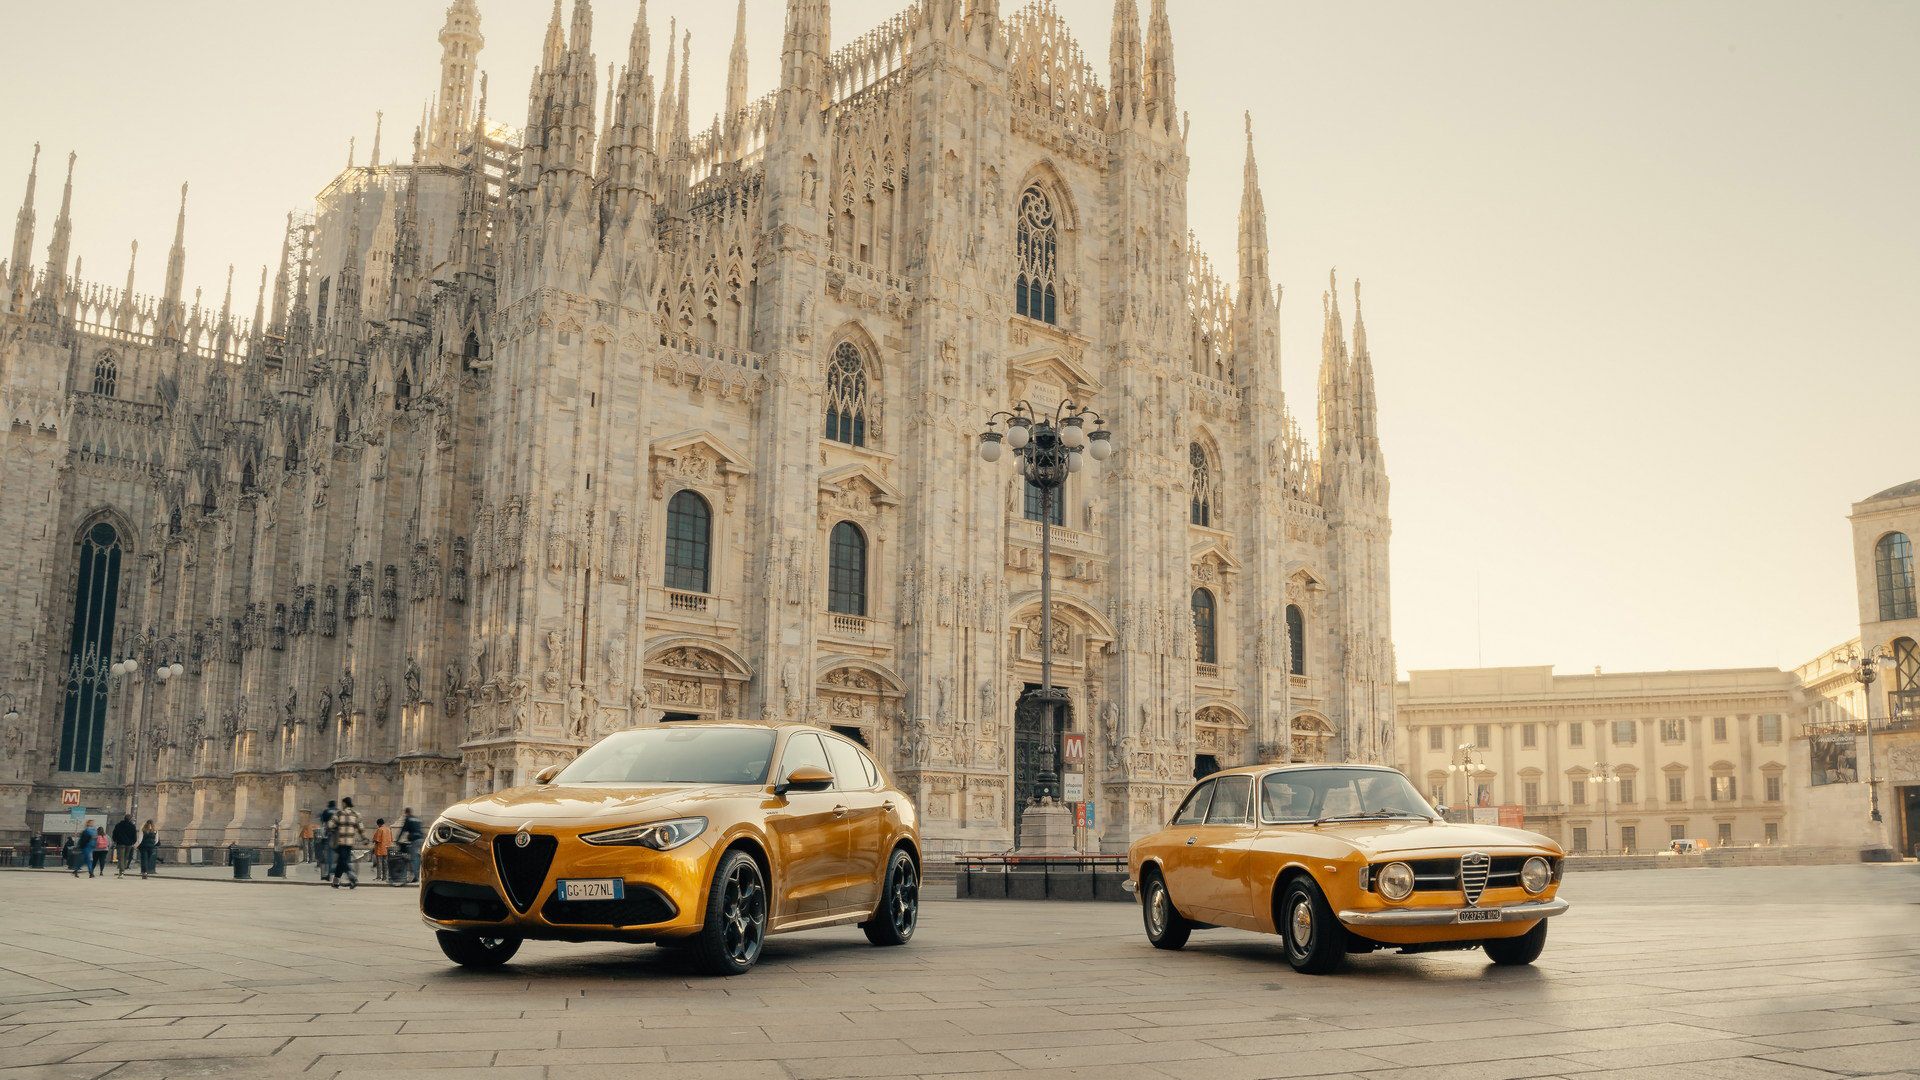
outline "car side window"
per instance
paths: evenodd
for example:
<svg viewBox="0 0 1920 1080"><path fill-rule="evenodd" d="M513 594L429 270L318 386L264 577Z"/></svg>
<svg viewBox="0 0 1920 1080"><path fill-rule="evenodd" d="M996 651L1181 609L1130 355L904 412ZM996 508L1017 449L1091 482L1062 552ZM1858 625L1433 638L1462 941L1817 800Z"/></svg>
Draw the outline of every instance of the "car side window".
<svg viewBox="0 0 1920 1080"><path fill-rule="evenodd" d="M1215 781L1209 780L1197 786L1189 795L1171 821L1172 826L1203 824L1213 791Z"/></svg>
<svg viewBox="0 0 1920 1080"><path fill-rule="evenodd" d="M819 736L809 732L801 732L790 737L785 750L778 779L785 780L795 770L803 766L814 766L830 773L834 772Z"/></svg>
<svg viewBox="0 0 1920 1080"><path fill-rule="evenodd" d="M868 787L878 786L880 775L877 765L869 754L863 750L859 750L860 762L867 778Z"/></svg>
<svg viewBox="0 0 1920 1080"><path fill-rule="evenodd" d="M1290 781L1283 772L1267 775L1261 785L1261 816L1263 821L1270 822L1309 820L1313 818L1313 790L1305 785Z"/></svg>
<svg viewBox="0 0 1920 1080"><path fill-rule="evenodd" d="M871 786L866 777L866 769L862 766L860 751L840 738L814 736L825 743L836 780L835 788L843 790L860 790Z"/></svg>
<svg viewBox="0 0 1920 1080"><path fill-rule="evenodd" d="M1212 825L1233 825L1249 823L1249 800L1253 779L1246 775L1234 775L1219 778L1215 782L1215 792L1206 816L1206 823Z"/></svg>

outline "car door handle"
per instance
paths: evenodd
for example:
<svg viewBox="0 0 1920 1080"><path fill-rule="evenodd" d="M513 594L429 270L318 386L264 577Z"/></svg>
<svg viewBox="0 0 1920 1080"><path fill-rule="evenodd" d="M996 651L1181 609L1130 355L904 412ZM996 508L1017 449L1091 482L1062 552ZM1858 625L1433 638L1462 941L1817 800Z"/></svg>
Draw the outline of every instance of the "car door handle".
<svg viewBox="0 0 1920 1080"><path fill-rule="evenodd" d="M883 811L890 813L896 809L896 804L890 800L883 803L882 806Z"/></svg>
<svg viewBox="0 0 1920 1080"><path fill-rule="evenodd" d="M1186 843L1187 846L1191 846L1195 844L1197 840L1197 837L1189 837Z"/></svg>
<svg viewBox="0 0 1920 1080"><path fill-rule="evenodd" d="M844 805L836 805L832 812L834 817L844 817L848 812L848 808Z"/></svg>

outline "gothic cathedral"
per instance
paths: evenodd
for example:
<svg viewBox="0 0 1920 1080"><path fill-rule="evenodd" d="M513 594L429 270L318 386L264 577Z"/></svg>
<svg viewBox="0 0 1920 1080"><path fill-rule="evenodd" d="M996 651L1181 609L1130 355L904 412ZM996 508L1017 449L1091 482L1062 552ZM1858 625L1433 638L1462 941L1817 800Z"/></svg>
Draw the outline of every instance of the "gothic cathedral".
<svg viewBox="0 0 1920 1080"><path fill-rule="evenodd" d="M72 171L39 266L32 178L0 283L0 617L0 839L61 825L63 788L118 816L132 787L168 844L255 843L340 794L393 813L516 784L615 729L695 719L806 719L860 739L917 795L932 851L1004 850L1038 788L1041 651L1049 650L1093 810L1085 846L1114 851L1160 823L1198 771L1261 761L1387 759L1392 742L1395 665L1389 630L1387 484L1357 284L1350 333L1335 290L1325 295L1315 437L1304 436L1283 394L1265 211L1249 148L1233 280L1214 268L1187 232L1188 116L1176 107L1173 40L1162 1L1115 0L1110 77L1103 87L1049 0L1004 15L997 0L926 0L833 50L827 0L788 0L777 89L750 101L743 39L733 49L724 115L692 128L686 43L668 38L657 88L645 2L612 86L598 86L591 0L555 8L521 128L488 116L476 0L447 10L437 95L404 158L349 166L288 223L277 273L263 271L253 313L185 291L186 189L160 296L87 282L69 257ZM1114 454L1071 477L1044 509L1015 470L974 452L989 413L1022 401L1096 407L1114 432ZM1043 514L1051 527L1054 633L1042 640L1038 595Z"/></svg>

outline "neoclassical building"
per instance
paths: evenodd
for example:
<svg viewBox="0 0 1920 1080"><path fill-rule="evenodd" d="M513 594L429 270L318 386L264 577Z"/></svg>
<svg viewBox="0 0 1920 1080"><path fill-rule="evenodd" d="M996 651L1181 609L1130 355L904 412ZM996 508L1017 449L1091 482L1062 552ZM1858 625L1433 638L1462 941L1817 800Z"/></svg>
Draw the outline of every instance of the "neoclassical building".
<svg viewBox="0 0 1920 1080"><path fill-rule="evenodd" d="M1330 290L1311 431L1283 395L1265 210L1249 150L1235 266L1217 270L1187 232L1187 115L1176 106L1173 36L1160 0L1144 25L1134 0L1115 3L1111 75L1103 86L1048 0L1003 15L996 0L924 0L840 48L829 48L827 0L789 0L776 90L749 100L745 45L735 44L723 116L692 126L686 42L669 40L657 89L644 3L612 85L600 86L590 0L550 25L521 128L490 117L477 4L456 0L446 14L436 99L406 153L349 167L288 222L277 272L263 270L250 319L235 309L231 269L219 301L186 288L187 189L159 296L88 282L69 258L72 178L45 240L31 184L0 279L0 671L18 715L0 734L0 832L17 838L79 788L84 806L118 811L133 786L171 843L250 839L335 795L428 813L462 795L521 782L613 729L693 718L809 717L871 745L918 797L936 849L1004 849L1034 791L1043 737L1033 699L1045 648L1070 699L1065 726L1086 736L1091 846L1115 848L1155 826L1197 770L1256 761L1389 758L1394 744L1386 478L1357 284L1350 327ZM1055 633L1039 634L1040 505L1013 469L980 460L974 441L993 409L1071 399L1106 416L1118 451L1070 478L1052 512Z"/></svg>

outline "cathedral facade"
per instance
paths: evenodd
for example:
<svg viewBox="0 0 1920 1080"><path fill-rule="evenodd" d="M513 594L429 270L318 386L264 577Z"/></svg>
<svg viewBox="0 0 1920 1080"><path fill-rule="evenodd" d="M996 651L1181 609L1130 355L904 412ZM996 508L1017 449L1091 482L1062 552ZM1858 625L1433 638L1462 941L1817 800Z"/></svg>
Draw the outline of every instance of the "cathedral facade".
<svg viewBox="0 0 1920 1080"><path fill-rule="evenodd" d="M1280 388L1279 291L1269 277L1266 216L1249 147L1232 278L1198 251L1186 227L1188 117L1176 107L1173 40L1162 1L1116 0L1109 77L1103 86L1048 0L1003 15L996 0L926 0L833 50L827 0L788 0L777 90L749 101L745 44L735 43L724 115L692 127L685 41L670 40L657 87L645 3L611 85L598 85L591 0L554 12L520 129L488 117L476 2L454 0L442 32L439 89L404 158L349 167L289 221L278 272L262 271L252 315L185 289L187 190L159 296L87 282L70 259L72 169L41 260L31 184L0 284L0 642L0 835L60 829L63 789L118 816L133 792L171 845L252 842L332 797L431 814L457 797L521 783L615 729L698 718L810 718L870 745L919 802L932 849L1004 850L1043 766L1042 650L1049 650L1093 813L1085 846L1116 850L1161 822L1198 771L1260 761L1390 759L1396 676L1389 630L1387 486L1356 284L1350 330L1329 290L1313 434L1303 434ZM975 452L990 413L1021 401L1097 408L1115 434L1112 457L1072 476L1049 505L1054 602L1051 640L1040 634L1041 503L1015 470Z"/></svg>

